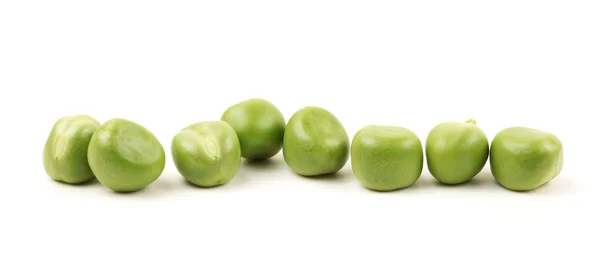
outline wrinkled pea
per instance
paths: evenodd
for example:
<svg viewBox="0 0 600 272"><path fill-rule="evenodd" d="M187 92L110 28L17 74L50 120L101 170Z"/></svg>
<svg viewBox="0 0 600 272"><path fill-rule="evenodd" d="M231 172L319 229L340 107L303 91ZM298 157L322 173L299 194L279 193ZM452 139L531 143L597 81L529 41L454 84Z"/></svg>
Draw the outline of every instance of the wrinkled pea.
<svg viewBox="0 0 600 272"><path fill-rule="evenodd" d="M496 134L491 144L490 155L491 172L495 179L504 187L510 190L519 191L528 191L533 190L547 183L556 177L562 171L564 155L563 150L563 146L559 138L551 133L532 128L520 127L511 127L502 130Z"/></svg>
<svg viewBox="0 0 600 272"><path fill-rule="evenodd" d="M74 115L63 117L56 121L46 141L43 152L43 163L45 171L52 179L63 182L73 184L83 183L94 178L94 175L88 163L87 153L89 144L93 134L101 125L97 120L87 115Z"/></svg>
<svg viewBox="0 0 600 272"><path fill-rule="evenodd" d="M177 134L174 137L171 144L172 156L177 169L182 176L191 183L201 187L213 187L227 183L235 177L240 167L241 161L241 149L237 134L233 128L227 123L223 121L205 121L196 123L184 128Z"/></svg>
<svg viewBox="0 0 600 272"><path fill-rule="evenodd" d="M303 176L315 176L335 173L342 169L349 159L349 138L345 129L339 120L330 112L322 108L314 106L309 106L301 109L292 115L287 124L285 130L283 144L283 151L284 159L288 166L296 173Z"/></svg>
<svg viewBox="0 0 600 272"><path fill-rule="evenodd" d="M165 150L154 134L144 127L132 121L120 118L116 118L108 121L98 128L92 137L88 150L88 159L90 167L98 180L109 189L118 192L132 192L141 190L158 179L165 167Z"/></svg>

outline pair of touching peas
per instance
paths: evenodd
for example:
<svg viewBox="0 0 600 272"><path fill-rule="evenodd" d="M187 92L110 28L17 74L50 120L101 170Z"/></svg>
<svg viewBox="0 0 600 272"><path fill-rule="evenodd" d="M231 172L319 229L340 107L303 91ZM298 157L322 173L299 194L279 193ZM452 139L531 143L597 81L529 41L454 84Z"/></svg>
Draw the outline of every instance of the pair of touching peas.
<svg viewBox="0 0 600 272"><path fill-rule="evenodd" d="M291 170L299 175L308 177L334 174L343 168L350 158L353 173L363 186L375 191L391 191L409 187L420 179L425 161L432 176L440 182L447 184L461 184L469 181L483 169L489 158L492 175L506 189L518 191L528 191L540 187L556 177L563 168L563 149L561 141L554 134L530 128L520 127L506 128L497 133L490 145L484 132L471 120L464 122L445 122L437 125L429 132L424 147L418 136L411 130L397 126L368 125L359 130L351 141L345 129L337 117L323 108L312 106L302 108L295 112L287 123L281 111L272 103L264 99L254 98L237 103L226 110L219 120L194 123L180 130L171 140L171 155L178 172L189 182L201 187L213 187L227 183L235 177L241 166L241 159L256 160L267 160L283 150L283 158ZM94 178L114 192L137 192L158 179L165 167L165 152L162 145L152 132L132 121L120 118L112 119L102 124L88 115L75 115L61 118L54 125L46 141L43 153L44 168L51 179L72 184L83 183Z"/></svg>

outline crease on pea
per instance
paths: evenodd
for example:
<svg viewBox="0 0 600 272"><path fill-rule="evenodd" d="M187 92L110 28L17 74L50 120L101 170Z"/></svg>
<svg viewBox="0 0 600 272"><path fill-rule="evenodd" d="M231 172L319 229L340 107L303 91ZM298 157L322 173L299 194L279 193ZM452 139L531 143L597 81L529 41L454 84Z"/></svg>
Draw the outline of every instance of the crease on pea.
<svg viewBox="0 0 600 272"><path fill-rule="evenodd" d="M93 135L88 147L88 158L89 164L98 181L111 190L124 193L140 191L158 179L164 170L166 158L163 146L152 132L143 126L133 121L121 118L113 118L100 126Z"/></svg>
<svg viewBox="0 0 600 272"><path fill-rule="evenodd" d="M179 173L190 183L200 187L213 187L226 184L234 178L237 174L241 164L241 151L239 139L233 127L226 122L222 121L203 121L195 123L184 128L173 137L171 144L171 152L174 163Z"/></svg>
<svg viewBox="0 0 600 272"><path fill-rule="evenodd" d="M290 169L297 174L306 177L311 177L334 174L341 170L347 162L350 154L349 150L350 146L349 137L344 127L338 118L326 109L314 106L306 106L295 112L289 120L285 129L283 141L283 150L284 160Z"/></svg>
<svg viewBox="0 0 600 272"><path fill-rule="evenodd" d="M72 184L80 184L94 179L94 174L89 165L87 155L88 146L93 134L102 125L97 120L87 115L80 114L62 117L55 122L45 142L43 153L43 162L44 168L48 176L54 180L65 183Z"/></svg>

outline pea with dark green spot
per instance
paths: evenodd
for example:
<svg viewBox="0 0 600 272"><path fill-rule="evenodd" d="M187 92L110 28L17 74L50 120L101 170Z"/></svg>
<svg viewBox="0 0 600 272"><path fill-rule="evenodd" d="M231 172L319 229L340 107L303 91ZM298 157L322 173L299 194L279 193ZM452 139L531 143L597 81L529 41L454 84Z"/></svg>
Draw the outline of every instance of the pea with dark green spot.
<svg viewBox="0 0 600 272"><path fill-rule="evenodd" d="M268 159L276 155L281 150L286 122L284 116L274 104L264 99L258 98L252 98L240 102L231 106L222 114L221 119L231 125L236 132L240 142L241 152L241 156L247 159L254 160L263 160Z"/></svg>

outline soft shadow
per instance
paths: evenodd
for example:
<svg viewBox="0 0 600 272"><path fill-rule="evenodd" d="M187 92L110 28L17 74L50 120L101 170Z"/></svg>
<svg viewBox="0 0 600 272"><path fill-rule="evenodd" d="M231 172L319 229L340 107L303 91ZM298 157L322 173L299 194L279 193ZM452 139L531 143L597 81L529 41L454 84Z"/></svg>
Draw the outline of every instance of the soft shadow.
<svg viewBox="0 0 600 272"><path fill-rule="evenodd" d="M53 181L58 184L71 187L97 187L101 185L101 184L95 177L91 179L83 182L81 183L73 184L61 181L54 179L50 179Z"/></svg>
<svg viewBox="0 0 600 272"><path fill-rule="evenodd" d="M247 168L242 166L243 167L238 170L238 172L234 178L227 183L218 187L226 186L231 187L235 187L242 186L249 183L250 180L253 175L248 173L248 169Z"/></svg>
<svg viewBox="0 0 600 272"><path fill-rule="evenodd" d="M281 174L285 166L282 156L276 156L263 160L255 160L243 159L240 168L233 179L226 184L229 187L236 188L242 186L255 186L258 184L274 180L276 178Z"/></svg>
<svg viewBox="0 0 600 272"><path fill-rule="evenodd" d="M244 159L242 164L241 167L246 167L254 169L263 170L270 170L276 168L276 167L281 165L281 159L278 157L273 157L271 158L262 160L258 160Z"/></svg>
<svg viewBox="0 0 600 272"><path fill-rule="evenodd" d="M423 182L418 182L422 180L417 180L416 182L409 186L392 190L383 191L377 190L372 189L365 186L362 186L364 189L370 192L382 194L389 194L406 191L406 190L411 191L415 189L421 188L427 186L421 185L419 184Z"/></svg>
<svg viewBox="0 0 600 272"><path fill-rule="evenodd" d="M474 177L469 181L464 184L465 186L475 188L501 188L501 187L497 182L490 171L488 170L486 171L484 170Z"/></svg>
<svg viewBox="0 0 600 272"><path fill-rule="evenodd" d="M175 190L179 187L173 179L170 179L161 177L155 181L147 186L139 190L133 191L119 192L108 189L115 195L123 196L140 197L149 197L147 196L155 197L164 195L169 193Z"/></svg>
<svg viewBox="0 0 600 272"><path fill-rule="evenodd" d="M439 185L435 184L439 182L433 178L433 177L425 175L421 175L421 177L411 185L406 187L396 189L388 191L380 191L371 189L364 186L362 186L364 189L370 192L381 193L385 194L386 193L393 193L409 191L428 189L430 189L438 186Z"/></svg>
<svg viewBox="0 0 600 272"><path fill-rule="evenodd" d="M533 190L525 191L518 191L509 189L501 185L494 177L490 171L486 169L469 181L459 184L451 185L442 183L434 179L431 182L439 187L447 187L445 188L456 187L469 189L486 189L501 190L505 192L520 194L528 194L551 195L570 193L576 191L576 184L570 177L560 176Z"/></svg>
<svg viewBox="0 0 600 272"><path fill-rule="evenodd" d="M346 168L344 168L335 173L319 175L315 176L309 176L297 175L304 179L310 180L332 182L345 182L350 181L350 177L352 176L351 170Z"/></svg>
<svg viewBox="0 0 600 272"><path fill-rule="evenodd" d="M551 195L563 195L571 193L575 193L577 190L577 181L570 177L564 176L559 176L550 181L543 185L535 189L527 191L516 191L505 188L508 191L520 194L542 195L546 196ZM502 186L499 184L498 182L498 186Z"/></svg>
<svg viewBox="0 0 600 272"><path fill-rule="evenodd" d="M214 186L206 187L197 185L184 178L181 178L179 182L185 183L187 187L190 188L201 190L208 190L220 188L225 186L230 183L229 182L227 183Z"/></svg>
<svg viewBox="0 0 600 272"><path fill-rule="evenodd" d="M382 191L380 193L393 192L397 192L409 190L410 191L416 190L433 189L441 189L439 188L450 189L455 188L458 190L484 190L502 188L495 180L489 171L482 171L476 176L470 180L462 183L456 184L449 184L443 183L439 181L430 175L425 173L412 185L407 187L401 188L391 191ZM370 191L379 192L381 191L375 191L370 189Z"/></svg>
<svg viewBox="0 0 600 272"><path fill-rule="evenodd" d="M432 181L436 186L441 187L451 188L452 187L476 189L491 189L502 188L495 180L491 172L484 170L471 179L465 182L457 184L446 184L434 179Z"/></svg>
<svg viewBox="0 0 600 272"><path fill-rule="evenodd" d="M449 188L457 188L462 190L467 189L488 189L502 187L498 184L497 184L491 173L491 172L484 170L470 180L462 183L454 184L449 184L441 182L429 175L422 177L411 187L424 188L428 187Z"/></svg>
<svg viewBox="0 0 600 272"><path fill-rule="evenodd" d="M433 187L435 182L437 182L436 180L430 177L421 176L417 181L410 186L402 188L390 192L395 192L409 190L420 190L429 188Z"/></svg>
<svg viewBox="0 0 600 272"><path fill-rule="evenodd" d="M145 191L147 191L147 188L143 188L143 189L135 191L117 191L111 190L109 189L110 192L115 195L139 195Z"/></svg>
<svg viewBox="0 0 600 272"><path fill-rule="evenodd" d="M163 193L177 190L179 186L174 179L162 178L157 179L154 183L150 185L150 188L147 188L151 191L158 191Z"/></svg>

